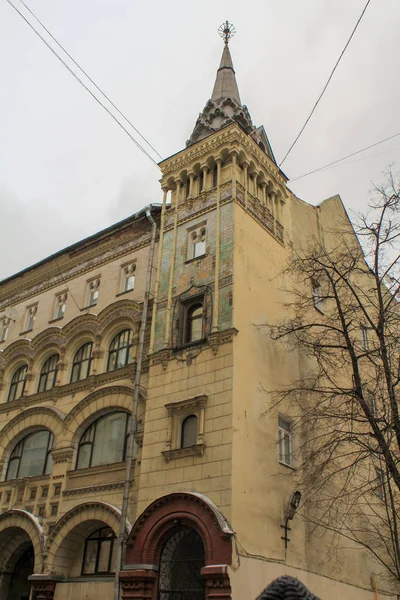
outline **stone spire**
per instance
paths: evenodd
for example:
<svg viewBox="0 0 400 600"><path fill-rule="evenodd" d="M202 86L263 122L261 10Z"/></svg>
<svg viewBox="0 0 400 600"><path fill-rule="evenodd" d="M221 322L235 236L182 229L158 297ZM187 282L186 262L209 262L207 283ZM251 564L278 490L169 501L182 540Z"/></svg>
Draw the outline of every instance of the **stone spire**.
<svg viewBox="0 0 400 600"><path fill-rule="evenodd" d="M198 118L190 138L185 145L190 146L232 123L236 122L243 128L246 133L251 134L253 138L272 160L276 162L265 131L263 127L255 127L252 122L250 114L246 106L241 103L235 72L228 44L229 40L235 33L234 27L227 22L219 27L219 33L224 39L224 47L211 98L207 103Z"/></svg>

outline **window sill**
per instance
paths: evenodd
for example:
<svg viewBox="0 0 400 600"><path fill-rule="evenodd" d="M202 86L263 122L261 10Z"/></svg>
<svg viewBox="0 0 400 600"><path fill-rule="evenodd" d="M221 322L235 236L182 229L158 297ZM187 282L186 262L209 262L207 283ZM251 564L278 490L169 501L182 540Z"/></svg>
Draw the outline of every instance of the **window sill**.
<svg viewBox="0 0 400 600"><path fill-rule="evenodd" d="M23 331L18 335L20 336L24 336L29 333L33 331L33 328L28 330Z"/></svg>
<svg viewBox="0 0 400 600"><path fill-rule="evenodd" d="M133 288L128 290L122 291L116 294L116 298L117 297L128 294L128 293L133 292L135 288Z"/></svg>
<svg viewBox="0 0 400 600"><path fill-rule="evenodd" d="M294 466L281 461L279 461L279 464L284 467L294 471L296 470L296 467Z"/></svg>
<svg viewBox="0 0 400 600"><path fill-rule="evenodd" d="M195 257L191 258L186 260L185 263L186 264L201 260L207 257L207 253L203 253L205 254Z"/></svg>
<svg viewBox="0 0 400 600"><path fill-rule="evenodd" d="M82 311L86 311L97 306L97 303L93 304L90 304L92 305L85 306L81 308L80 309L81 313Z"/></svg>
<svg viewBox="0 0 400 600"><path fill-rule="evenodd" d="M163 451L162 454L167 463L171 461L178 458L182 458L192 456L204 456L205 444L198 444L187 448L180 448L171 450Z"/></svg>
<svg viewBox="0 0 400 600"><path fill-rule="evenodd" d="M52 324L56 322L60 321L64 319L64 316L60 317L54 318L48 321L48 324Z"/></svg>
<svg viewBox="0 0 400 600"><path fill-rule="evenodd" d="M207 342L206 338L202 338L202 339L191 342L190 342L183 344L180 345L175 348L174 347L174 351L178 351L187 349L193 347L201 345Z"/></svg>

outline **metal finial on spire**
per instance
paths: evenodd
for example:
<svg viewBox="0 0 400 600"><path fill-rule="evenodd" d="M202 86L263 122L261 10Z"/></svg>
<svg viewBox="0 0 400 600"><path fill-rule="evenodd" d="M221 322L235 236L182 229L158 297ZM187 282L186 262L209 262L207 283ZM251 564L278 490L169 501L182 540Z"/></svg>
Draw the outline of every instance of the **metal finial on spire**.
<svg viewBox="0 0 400 600"><path fill-rule="evenodd" d="M235 35L236 31L235 27L227 21L221 25L218 29L219 34L224 40L225 45L228 45L229 40Z"/></svg>

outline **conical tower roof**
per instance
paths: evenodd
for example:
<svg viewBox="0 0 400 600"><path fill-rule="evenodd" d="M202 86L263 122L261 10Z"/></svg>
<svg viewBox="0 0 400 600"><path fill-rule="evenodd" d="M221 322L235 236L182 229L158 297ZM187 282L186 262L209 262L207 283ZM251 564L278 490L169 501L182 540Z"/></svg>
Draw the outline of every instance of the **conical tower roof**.
<svg viewBox="0 0 400 600"><path fill-rule="evenodd" d="M203 139L233 122L237 122L242 127L246 133L251 134L253 138L272 160L276 162L269 142L263 127L255 127L252 122L250 114L246 106L242 105L228 42L235 29L227 22L221 26L219 31L225 39L224 47L213 90L212 95L198 118L191 136L185 145L190 146Z"/></svg>

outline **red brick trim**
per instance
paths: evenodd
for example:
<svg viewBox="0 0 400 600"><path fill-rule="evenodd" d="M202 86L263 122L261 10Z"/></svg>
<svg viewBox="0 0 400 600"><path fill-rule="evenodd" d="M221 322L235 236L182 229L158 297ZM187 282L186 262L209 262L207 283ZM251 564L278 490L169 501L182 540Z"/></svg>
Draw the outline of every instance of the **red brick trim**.
<svg viewBox="0 0 400 600"><path fill-rule="evenodd" d="M156 600L157 596L158 575L156 569L159 564L160 556L165 541L176 529L187 526L195 529L203 540L205 551L205 566L202 570L202 575L205 579L207 600L231 600L231 590L227 566L231 564L232 556L231 531L216 507L198 495L181 492L162 497L151 504L142 514L133 527L128 540L125 558L125 570L120 572L123 599ZM149 569L143 569L143 565L148 565Z"/></svg>

